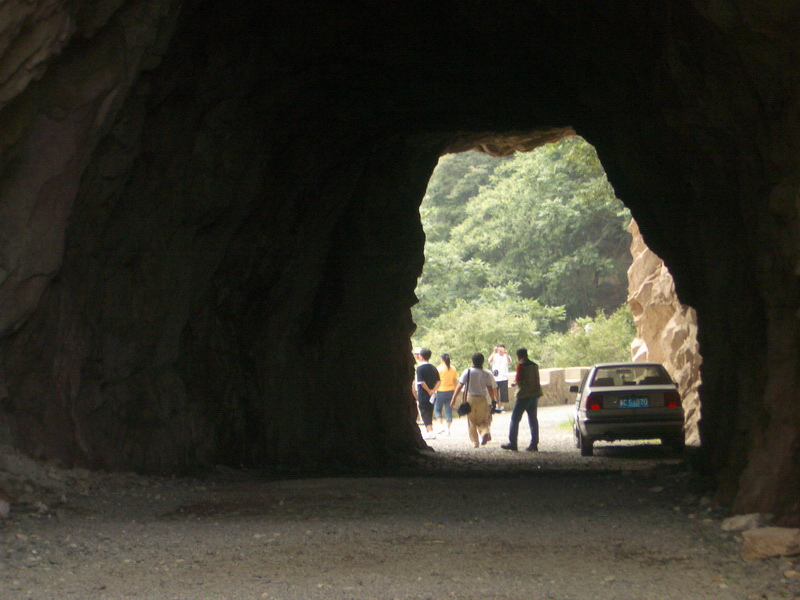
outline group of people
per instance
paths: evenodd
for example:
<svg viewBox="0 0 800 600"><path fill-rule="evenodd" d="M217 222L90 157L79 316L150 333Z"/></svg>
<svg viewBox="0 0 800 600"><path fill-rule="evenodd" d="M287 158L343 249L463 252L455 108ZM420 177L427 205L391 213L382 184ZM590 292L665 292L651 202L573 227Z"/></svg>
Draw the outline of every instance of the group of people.
<svg viewBox="0 0 800 600"><path fill-rule="evenodd" d="M495 348L489 360L492 370L484 368L485 356L478 351L471 356L472 366L464 370L459 376L448 354L441 355L441 362L438 368L430 363L432 352L426 348L414 348L413 353L417 363L414 392L425 431L423 439L434 439L440 434L450 435L453 410L462 402L470 404L467 416L470 440L476 448L486 444L492 439L490 429L493 413L505 411L504 404L508 402L508 384L511 360L502 343ZM500 448L516 451L519 426L523 414L527 413L531 434L531 441L527 451L538 451L539 436L537 411L539 398L542 394L538 365L529 358L527 349L521 348L516 351L517 360L516 377L512 385L517 387L516 401L511 416L508 442ZM439 428L434 432L433 423L434 416L439 422Z"/></svg>

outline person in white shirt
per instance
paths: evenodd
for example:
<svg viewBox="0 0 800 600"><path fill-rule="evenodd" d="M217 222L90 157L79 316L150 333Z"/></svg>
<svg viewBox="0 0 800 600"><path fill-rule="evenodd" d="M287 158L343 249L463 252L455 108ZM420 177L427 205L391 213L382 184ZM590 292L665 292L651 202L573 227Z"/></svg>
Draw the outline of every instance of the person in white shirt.
<svg viewBox="0 0 800 600"><path fill-rule="evenodd" d="M488 361L493 371L498 387L499 393L499 397L496 410L494 404L492 407L492 412L505 412L505 405L508 401L508 390L509 370L511 362L511 358L507 353L504 344L498 344L490 356Z"/></svg>
<svg viewBox="0 0 800 600"><path fill-rule="evenodd" d="M470 405L471 409L467 416L470 439L477 449L480 445L485 445L492 439L490 431L491 419L491 401L497 399L497 384L492 373L483 368L484 358L483 353L478 352L472 355L472 366L462 372L450 405L454 408L459 400L462 389L466 391L466 400Z"/></svg>

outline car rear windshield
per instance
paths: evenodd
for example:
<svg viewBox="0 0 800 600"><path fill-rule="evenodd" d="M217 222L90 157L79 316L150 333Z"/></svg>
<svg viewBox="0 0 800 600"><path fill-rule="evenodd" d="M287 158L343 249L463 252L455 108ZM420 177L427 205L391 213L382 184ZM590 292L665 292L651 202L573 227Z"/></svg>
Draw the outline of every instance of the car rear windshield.
<svg viewBox="0 0 800 600"><path fill-rule="evenodd" d="M609 386L654 385L664 385L673 383L670 377L664 368L659 365L634 365L630 366L615 366L598 368L595 373L593 380L592 385L598 387Z"/></svg>

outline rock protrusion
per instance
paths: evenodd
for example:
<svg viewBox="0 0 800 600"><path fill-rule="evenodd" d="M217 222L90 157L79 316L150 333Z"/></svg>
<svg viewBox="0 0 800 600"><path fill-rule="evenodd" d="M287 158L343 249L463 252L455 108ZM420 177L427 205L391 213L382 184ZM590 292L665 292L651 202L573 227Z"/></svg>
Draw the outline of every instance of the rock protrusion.
<svg viewBox="0 0 800 600"><path fill-rule="evenodd" d="M697 317L694 309L681 303L678 299L673 278L663 261L646 245L636 222L632 220L628 228L632 236L631 250L633 261L628 271L629 287L628 303L632 311L638 334L631 347L633 361L650 361L662 363L678 385L682 398L686 417L685 430L687 443L693 445L699 444L698 422L700 418L700 403L698 388L701 382L700 367L702 361L697 340Z"/></svg>

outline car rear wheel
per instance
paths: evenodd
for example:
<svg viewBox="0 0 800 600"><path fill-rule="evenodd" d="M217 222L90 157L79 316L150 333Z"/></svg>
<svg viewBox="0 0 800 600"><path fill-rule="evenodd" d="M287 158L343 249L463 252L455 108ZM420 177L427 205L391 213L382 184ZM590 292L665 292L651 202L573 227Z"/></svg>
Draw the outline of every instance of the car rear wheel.
<svg viewBox="0 0 800 600"><path fill-rule="evenodd" d="M578 440L580 451L581 456L588 457L593 456L593 449L594 439L583 437L579 431L578 433Z"/></svg>
<svg viewBox="0 0 800 600"><path fill-rule="evenodd" d="M574 442L575 447L579 449L581 446L581 440L580 433L577 427L577 425L573 426Z"/></svg>

